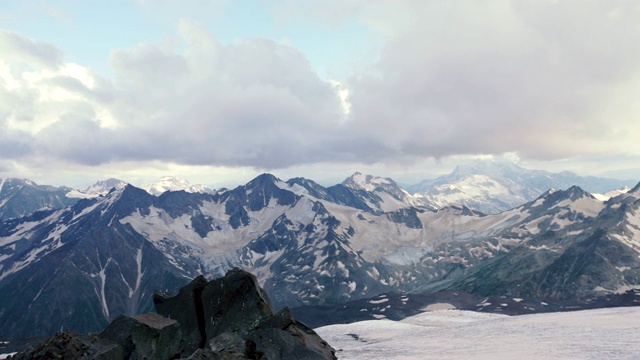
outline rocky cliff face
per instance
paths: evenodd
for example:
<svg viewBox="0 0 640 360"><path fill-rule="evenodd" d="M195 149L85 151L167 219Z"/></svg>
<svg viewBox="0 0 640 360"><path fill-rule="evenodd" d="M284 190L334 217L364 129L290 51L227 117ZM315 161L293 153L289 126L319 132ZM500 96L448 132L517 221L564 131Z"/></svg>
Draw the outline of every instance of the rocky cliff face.
<svg viewBox="0 0 640 360"><path fill-rule="evenodd" d="M258 285L257 280L253 275L239 269L233 269L221 278L211 281L198 277L174 295L159 292L155 294L154 301L158 314L147 314L131 317L124 315L117 318L97 335L84 335L69 333L59 333L39 345L15 355L12 359L88 358L95 359L284 359L336 359L335 351L310 328L294 320L287 308L276 314L266 294Z"/></svg>

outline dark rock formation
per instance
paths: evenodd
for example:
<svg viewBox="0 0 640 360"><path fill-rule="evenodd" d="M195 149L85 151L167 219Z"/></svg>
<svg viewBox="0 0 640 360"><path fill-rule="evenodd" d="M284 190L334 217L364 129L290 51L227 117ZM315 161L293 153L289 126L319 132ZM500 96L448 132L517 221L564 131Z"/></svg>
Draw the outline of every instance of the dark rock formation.
<svg viewBox="0 0 640 360"><path fill-rule="evenodd" d="M180 352L181 342L176 340L182 338L182 334L180 326L176 320L170 319L157 314L150 313L133 317L123 315L117 318L106 327L98 336L99 338L110 341L119 345L123 350L123 359L170 359L179 358Z"/></svg>
<svg viewBox="0 0 640 360"><path fill-rule="evenodd" d="M117 360L124 359L123 349L117 344L101 339L94 335L84 335L71 332L66 332L62 333L58 333L40 344L18 353L7 358L13 360L38 360L61 359L84 359L107 360Z"/></svg>
<svg viewBox="0 0 640 360"><path fill-rule="evenodd" d="M173 296L157 292L154 296L154 303L159 314L148 314L131 317L123 315L114 320L99 335L83 335L71 333L59 333L39 345L15 355L12 359L99 359L103 360L128 359L310 359L336 359L335 351L310 328L294 319L287 308L276 314L266 294L259 286L254 276L240 269L233 269L224 277L208 282L204 277L199 276Z"/></svg>
<svg viewBox="0 0 640 360"><path fill-rule="evenodd" d="M254 359L335 359L334 350L311 329L293 319L288 308L275 314L267 294L260 288L256 278L252 275L240 269L233 269L227 273L225 277L208 282L199 276L176 295L171 297L166 294L156 293L154 297L157 312L167 317L177 320L183 333L183 356L194 353L200 348L197 356L208 356L208 350L225 358Z"/></svg>
<svg viewBox="0 0 640 360"><path fill-rule="evenodd" d="M181 347L184 351L183 355L187 355L192 353L199 348L203 348L205 344L206 336L204 329L204 320L202 302L202 293L207 281L203 276L198 276L189 284L181 288L179 292L174 296L164 293L156 292L153 299L155 308L158 313L166 317L176 320L179 324L182 334L182 343Z"/></svg>

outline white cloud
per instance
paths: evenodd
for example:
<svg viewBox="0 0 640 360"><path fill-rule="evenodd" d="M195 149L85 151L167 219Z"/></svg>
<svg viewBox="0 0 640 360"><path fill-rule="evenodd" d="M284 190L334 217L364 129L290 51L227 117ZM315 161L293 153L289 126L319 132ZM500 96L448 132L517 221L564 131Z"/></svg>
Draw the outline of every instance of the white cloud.
<svg viewBox="0 0 640 360"><path fill-rule="evenodd" d="M49 44L31 39L14 32L0 29L0 50L4 61L15 61L25 65L36 67L54 68L63 62L63 52Z"/></svg>
<svg viewBox="0 0 640 360"><path fill-rule="evenodd" d="M435 2L408 2L378 3L359 14L387 38L379 60L369 72L365 72L349 83L353 129L364 129L361 134L396 150L398 154L425 156L446 156L460 154L515 152L526 158L552 159L582 155L619 152L640 154L640 144L632 138L640 133L638 106L640 49L632 45L640 41L637 23L640 17L637 4L627 2L536 2L496 1L481 3L473 1Z"/></svg>
<svg viewBox="0 0 640 360"><path fill-rule="evenodd" d="M112 83L75 64L63 63L54 69L40 68L18 73L12 68L11 86L5 85L4 89L11 97L24 99L19 106L13 101L3 103L5 111L12 114L7 125L33 136L34 154L94 165L123 160L157 160L196 165L250 166L260 168L278 168L319 159L329 159L333 152L324 149L323 142L334 137L342 117L341 103L331 84L318 78L303 55L293 47L267 40L244 40L234 44L222 45L200 25L190 20L181 20L179 29L183 48L169 48L153 44L141 44L133 48L112 51L110 62L116 77Z"/></svg>
<svg viewBox="0 0 640 360"><path fill-rule="evenodd" d="M508 153L527 161L624 154L632 158L640 154L640 100L640 41L638 5L621 1L596 2L446 1L344 1L318 2L312 0L272 7L278 16L299 21L312 17L333 27L354 18L370 27L380 51L346 79L320 79L305 55L291 45L262 39L246 39L225 45L199 23L185 18L178 22L176 39L113 50L109 60L114 78L103 78L80 64L68 63L57 47L7 31L0 31L0 51L7 56L0 59L0 149L3 168L11 168L11 162L87 166L165 162L180 165L266 169L302 169L339 163L376 169L384 165L403 167L441 158L478 154L498 155Z"/></svg>

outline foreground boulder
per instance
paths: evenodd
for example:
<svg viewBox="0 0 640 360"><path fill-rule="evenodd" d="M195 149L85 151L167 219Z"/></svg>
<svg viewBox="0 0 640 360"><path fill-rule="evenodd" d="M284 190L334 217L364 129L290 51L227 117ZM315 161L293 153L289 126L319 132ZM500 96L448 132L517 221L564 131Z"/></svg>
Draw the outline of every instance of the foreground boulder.
<svg viewBox="0 0 640 360"><path fill-rule="evenodd" d="M116 319L97 335L84 335L69 333L60 333L35 347L16 354L13 359L133 359L336 359L335 351L310 328L294 319L288 309L275 313L267 295L258 285L257 278L241 269L232 269L224 277L209 282L201 275L174 295L158 292L153 296L157 314L148 314L132 317L122 315Z"/></svg>

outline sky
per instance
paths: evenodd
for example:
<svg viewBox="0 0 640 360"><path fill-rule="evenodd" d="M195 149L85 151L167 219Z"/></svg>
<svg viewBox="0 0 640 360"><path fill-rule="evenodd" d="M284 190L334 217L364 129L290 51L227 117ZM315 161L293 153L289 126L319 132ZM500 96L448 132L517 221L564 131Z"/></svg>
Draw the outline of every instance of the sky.
<svg viewBox="0 0 640 360"><path fill-rule="evenodd" d="M215 187L239 185L266 171L284 179L301 176L329 185L339 182L356 171L392 178L407 185L448 173L458 164L478 159L508 159L528 168L640 180L640 3L635 1L467 0L438 1L424 0L284 0L86 1L4 0L0 5L0 177L29 178L39 183L84 188L99 180L116 177L141 186L168 174Z"/></svg>

